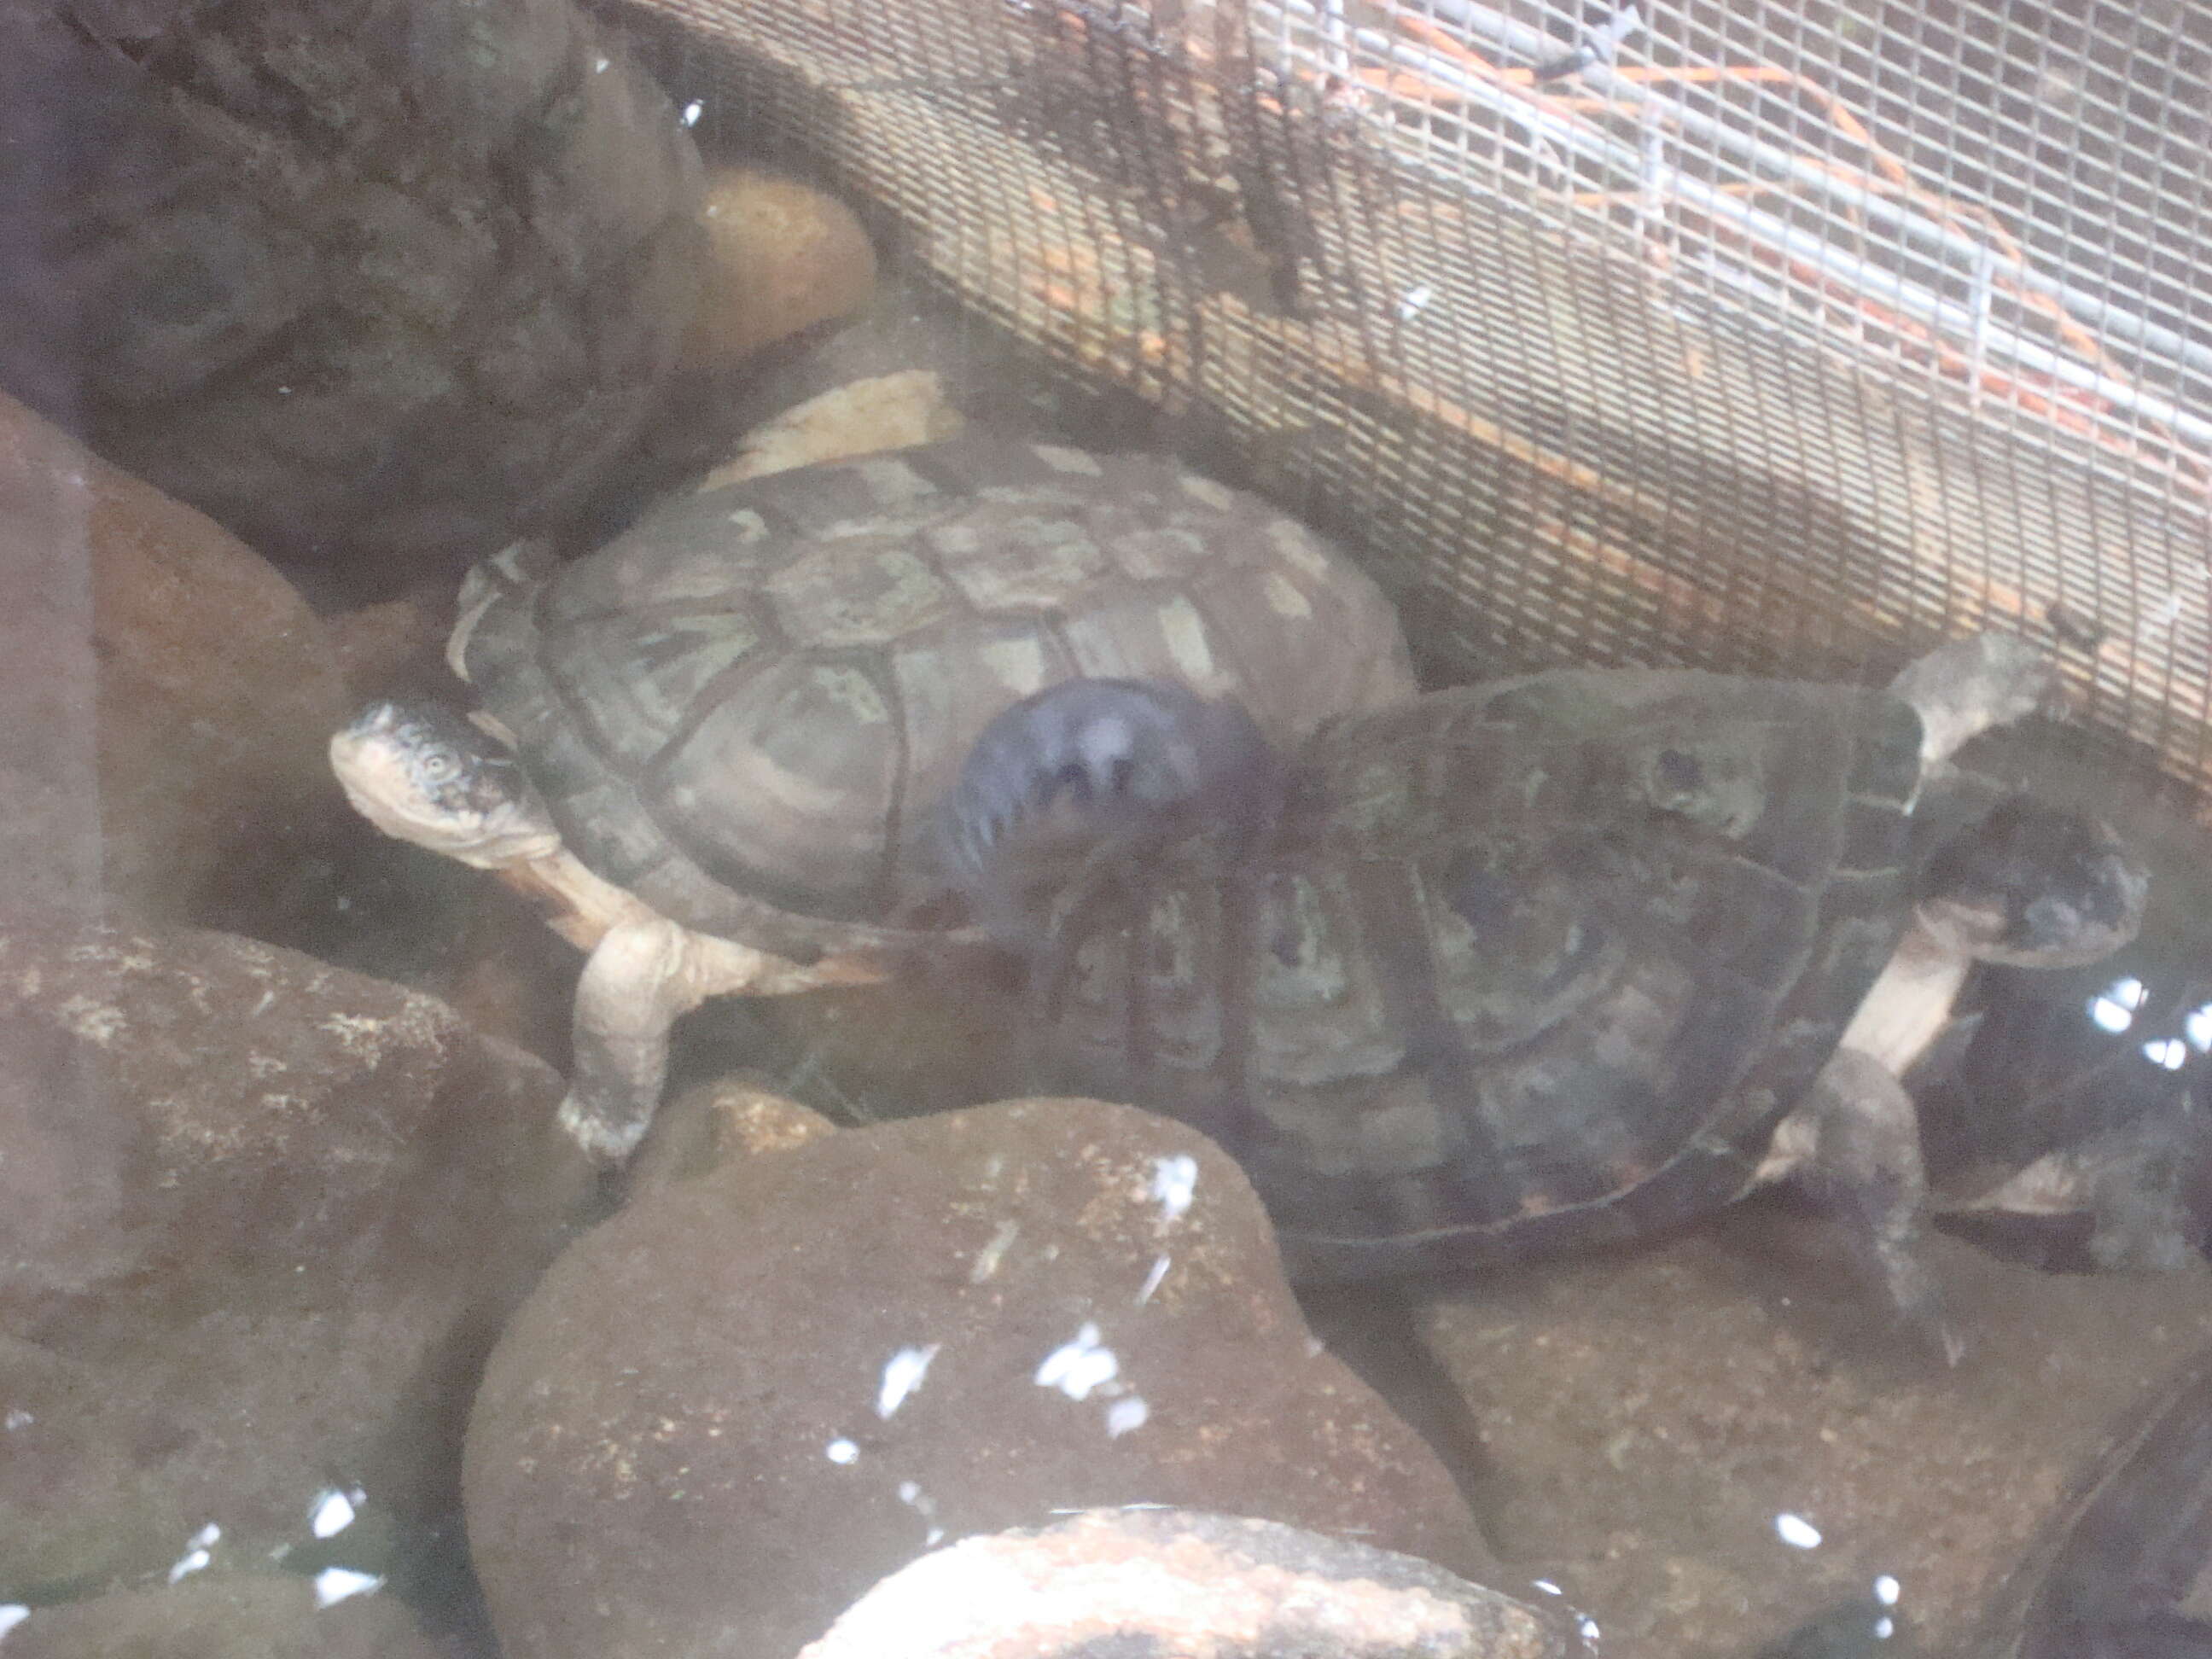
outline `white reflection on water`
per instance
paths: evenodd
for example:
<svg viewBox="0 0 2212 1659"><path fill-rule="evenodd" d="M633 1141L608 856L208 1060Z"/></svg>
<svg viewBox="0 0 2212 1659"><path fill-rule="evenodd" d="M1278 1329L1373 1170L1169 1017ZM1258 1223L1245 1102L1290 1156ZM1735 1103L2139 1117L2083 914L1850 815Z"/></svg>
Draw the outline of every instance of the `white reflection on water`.
<svg viewBox="0 0 2212 1659"><path fill-rule="evenodd" d="M884 1365L875 1408L879 1419L888 1419L921 1384L941 1344L935 1343L905 1347L896 1352Z"/></svg>
<svg viewBox="0 0 2212 1659"><path fill-rule="evenodd" d="M356 1595L377 1590L385 1582L382 1576L333 1565L319 1572L313 1580L316 1604L319 1608L325 1607Z"/></svg>
<svg viewBox="0 0 2212 1659"><path fill-rule="evenodd" d="M910 1480L901 1482L897 1489L900 1499L915 1510L928 1524L924 1540L924 1547L933 1547L945 1536L943 1528L936 1523L937 1509L933 1500L921 1490L917 1483Z"/></svg>
<svg viewBox="0 0 2212 1659"><path fill-rule="evenodd" d="M356 1504L361 1495L357 1488L352 1495L331 1487L318 1494L311 1504L309 1525L313 1536L318 1539L329 1539L352 1525L356 1516Z"/></svg>
<svg viewBox="0 0 2212 1659"><path fill-rule="evenodd" d="M2141 980L2130 975L2116 981L2103 993L2089 1000L2088 1012L2091 1020L2102 1030L2116 1034L2125 1030L2132 1024L2135 1014L2148 999L2148 988Z"/></svg>
<svg viewBox="0 0 2212 1659"><path fill-rule="evenodd" d="M1080 1326L1075 1340L1057 1348L1041 1364L1033 1380L1040 1386L1058 1389L1073 1401L1083 1401L1093 1392L1112 1382L1120 1370L1118 1359L1112 1351L1101 1346L1101 1332L1097 1323L1086 1322Z"/></svg>
<svg viewBox="0 0 2212 1659"><path fill-rule="evenodd" d="M1199 1172L1196 1159L1187 1153L1156 1158L1149 1195L1161 1205L1164 1219L1176 1220L1188 1211L1194 1198L1194 1191Z"/></svg>
<svg viewBox="0 0 2212 1659"><path fill-rule="evenodd" d="M2212 1051L2212 1004L2207 1004L2192 1011L2185 1019L2185 1032L2188 1041L2201 1052Z"/></svg>
<svg viewBox="0 0 2212 1659"><path fill-rule="evenodd" d="M1819 1547L1822 1541L1822 1534L1804 1517L1791 1512L1782 1512L1776 1516L1774 1523L1776 1533L1782 1541L1796 1548L1808 1550Z"/></svg>
<svg viewBox="0 0 2212 1659"><path fill-rule="evenodd" d="M2144 1044L2142 1052L2149 1060L2168 1070L2178 1070L2186 1062L2188 1056L2187 1046L2181 1039L2176 1038L2153 1039Z"/></svg>
<svg viewBox="0 0 2212 1659"><path fill-rule="evenodd" d="M1164 1254L1156 1258L1136 1297L1137 1304L1141 1305L1148 1302L1164 1279L1170 1266L1170 1258Z"/></svg>
<svg viewBox="0 0 2212 1659"><path fill-rule="evenodd" d="M173 1584L192 1573L205 1569L211 1562L211 1547L222 1537L221 1527L211 1522L202 1528L191 1539L187 1552L169 1569L168 1582Z"/></svg>

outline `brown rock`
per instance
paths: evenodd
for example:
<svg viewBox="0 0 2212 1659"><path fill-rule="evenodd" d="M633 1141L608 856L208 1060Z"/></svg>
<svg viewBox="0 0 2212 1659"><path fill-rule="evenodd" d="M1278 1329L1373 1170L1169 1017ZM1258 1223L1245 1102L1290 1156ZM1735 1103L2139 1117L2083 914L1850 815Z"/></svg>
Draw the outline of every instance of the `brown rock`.
<svg viewBox="0 0 2212 1659"><path fill-rule="evenodd" d="M1631 1257L1570 1262L1508 1276L1433 1310L1430 1339L1481 1420L1490 1462L1485 1527L1514 1567L1555 1580L1604 1630L1656 1659L1752 1651L1838 1602L1865 1600L1879 1574L1901 1581L1901 1613L1932 1652L1960 1652L1988 1597L2118 1417L2212 1338L2211 1274L2059 1276L2002 1262L1942 1237L1929 1250L1968 1351L1955 1370L1924 1359L1867 1314L1867 1285L1834 1267L1842 1247L1829 1228L1755 1206L1706 1234ZM1792 1547L1779 1534L1783 1515L1798 1516L1820 1535L1817 1547Z"/></svg>
<svg viewBox="0 0 2212 1659"><path fill-rule="evenodd" d="M709 251L706 283L687 345L686 359L738 362L765 347L818 324L854 313L869 304L878 272L873 248L853 210L824 192L792 179L749 167L726 166L709 172L702 212Z"/></svg>
<svg viewBox="0 0 2212 1659"><path fill-rule="evenodd" d="M149 919L257 921L257 891L335 824L342 802L328 775L323 745L345 706L343 688L319 626L295 590L256 555L205 517L105 464L14 401L0 397L0 702L14 712L0 743L0 765L34 792L27 813L12 806L0 842L12 890L97 896Z"/></svg>
<svg viewBox="0 0 2212 1659"><path fill-rule="evenodd" d="M627 1193L633 1204L650 1191L677 1181L696 1178L738 1161L787 1151L838 1131L830 1119L746 1079L729 1077L688 1090L657 1114L651 1132L627 1170Z"/></svg>
<svg viewBox="0 0 2212 1659"><path fill-rule="evenodd" d="M333 653L346 684L349 706L380 697L433 697L451 701L463 694L463 688L445 661L445 648L454 623L458 584L443 574L415 585L399 596L333 615L325 622Z"/></svg>
<svg viewBox="0 0 2212 1659"><path fill-rule="evenodd" d="M1091 1511L1043 1530L972 1538L923 1557L873 1588L799 1659L1080 1659L1109 1652L1175 1654L1194 1659L1553 1659L1588 1652L1563 1609L1536 1609L1446 1573L1422 1560L1270 1522L1180 1510Z"/></svg>
<svg viewBox="0 0 2212 1659"><path fill-rule="evenodd" d="M72 1582L166 1566L206 1522L264 1547L300 1540L309 1498L340 1474L398 1515L422 1518L449 1504L462 1410L497 1324L558 1243L590 1175L550 1119L562 1085L543 1064L470 1031L438 1003L256 943L210 933L70 930L19 917L0 930L0 1397L13 1413L0 1466L0 1583Z"/></svg>
<svg viewBox="0 0 2212 1659"><path fill-rule="evenodd" d="M1261 1208L1234 1163L1188 1129L1127 1108L1081 1101L1024 1101L837 1133L650 1192L568 1251L507 1329L471 1415L465 1474L471 1546L502 1642L517 1656L793 1652L869 1585L939 1540L1046 1521L1056 1510L1143 1502L1207 1507L1333 1532L1479 1572L1487 1556L1444 1470L1370 1392L1310 1339L1284 1283Z"/></svg>
<svg viewBox="0 0 2212 1659"><path fill-rule="evenodd" d="M618 458L657 397L696 304L703 238L696 220L699 166L688 131L620 41L568 0L132 0L129 3L0 8L0 149L29 161L27 186L0 196L0 382L117 462L212 514L272 556L348 567L453 562L496 545L518 521L563 512Z"/></svg>
<svg viewBox="0 0 2212 1659"><path fill-rule="evenodd" d="M302 1579L251 1575L191 1579L165 1588L118 1591L82 1601L35 1610L5 1636L8 1659L439 1659L439 1651L426 1639L404 1607L374 1595L356 1596L319 1610L311 1585Z"/></svg>

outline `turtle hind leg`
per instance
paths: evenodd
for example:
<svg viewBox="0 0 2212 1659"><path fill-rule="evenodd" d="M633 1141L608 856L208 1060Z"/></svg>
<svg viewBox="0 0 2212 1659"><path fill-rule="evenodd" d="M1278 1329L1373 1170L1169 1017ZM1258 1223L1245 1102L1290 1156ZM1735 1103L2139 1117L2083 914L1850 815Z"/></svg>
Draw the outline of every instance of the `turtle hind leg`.
<svg viewBox="0 0 2212 1659"><path fill-rule="evenodd" d="M1954 1365L1964 1349L1945 1312L1939 1287L1922 1254L1926 1193L1915 1105L1899 1081L1872 1055L1843 1048L1832 1057L1806 1097L1778 1128L1759 1180L1792 1179L1863 1240L1892 1306L1910 1331Z"/></svg>
<svg viewBox="0 0 2212 1659"><path fill-rule="evenodd" d="M736 994L783 994L832 986L872 983L883 977L883 965L865 953L835 956L805 967L731 941L693 932L660 916L648 914L611 926L592 951L577 985L573 1017L574 1067L569 1091L559 1110L559 1125L596 1159L614 1165L625 1161L643 1138L658 1109L666 1075L671 1030L676 1019L713 996Z"/></svg>
<svg viewBox="0 0 2212 1659"><path fill-rule="evenodd" d="M2191 1093L2163 1112L2152 1112L2122 1128L2093 1139L2073 1154L2072 1163L2093 1226L2089 1251L2099 1267L2109 1271L2172 1272L2192 1267L2205 1254L2206 1219L2200 1208L2204 1173L2212 1166L2212 1127Z"/></svg>
<svg viewBox="0 0 2212 1659"><path fill-rule="evenodd" d="M2195 1206L2193 1188L2212 1155L2207 1126L2185 1101L2178 1109L2155 1112L2069 1148L2045 1154L1960 1209L1969 1213L2085 1214L2092 1224L2087 1252L2097 1268L2115 1272L2170 1272L2189 1267L2199 1259L2206 1224Z"/></svg>

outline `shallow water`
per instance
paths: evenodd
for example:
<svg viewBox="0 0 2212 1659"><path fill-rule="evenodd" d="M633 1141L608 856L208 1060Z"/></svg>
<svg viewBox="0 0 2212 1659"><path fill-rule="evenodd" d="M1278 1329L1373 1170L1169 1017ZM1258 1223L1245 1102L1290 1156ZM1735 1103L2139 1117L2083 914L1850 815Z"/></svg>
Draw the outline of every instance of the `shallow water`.
<svg viewBox="0 0 2212 1659"><path fill-rule="evenodd" d="M2145 665L2159 636L2060 623L2042 571L1994 564L1972 596L1927 563L1982 483L1915 477L1915 535L1814 569L1832 526L1776 521L1748 473L1601 416L1608 382L1556 429L1510 339L1466 429L1551 482L1390 477L1350 500L1289 358L1237 364L1218 403L1146 378L1205 355L1146 309L1146 284L1042 247L1029 297L949 294L944 227L710 198L825 262L783 272L780 344L720 360L693 312L735 306L706 257L696 140L711 161L773 143L720 89L749 83L702 40L635 18L641 56L551 4L338 28L319 6L57 6L0 27L21 61L82 95L15 100L2 131L58 164L32 201L0 202L0 292L46 332L0 355L0 1653L792 1653L873 1582L969 1533L1043 1526L1088 1507L1221 1507L1432 1559L1540 1610L1512 1648L1675 1656L1916 1653L2047 1659L2068 1643L2198 1642L2212 1504L2196 1393L2164 1393L2212 1352L2212 861L2201 805L2179 778L2204 689ZM1028 961L937 925L961 918L941 891L869 961L884 982L787 997L729 998L676 1022L653 1133L625 1172L595 1166L557 1113L584 957L535 893L374 832L345 805L323 745L372 696L466 704L445 662L464 571L514 536L584 556L688 486L763 420L856 382L842 434L915 392L869 379L927 369L945 388L932 416L1045 447L1073 505L1006 505L990 546L939 534L891 546L879 527L890 495L952 489L928 464L827 475L879 493L872 512L802 498L710 496L728 538L640 577L479 625L495 652L601 626L644 641L602 682L585 675L526 705L571 843L623 895L678 890L657 837L710 842L709 781L655 798L672 816L586 848L574 830L611 806L574 781L611 750L659 793L802 603L834 620L803 687L744 740L775 754L794 856L835 864L829 798L928 762L941 784L978 724L958 675L897 680L867 665L872 628L1061 575L1092 552L1079 451L1171 450L1345 538L1384 585L1432 689L1583 660L1748 661L1874 684L1976 617L2046 644L2070 702L1976 741L1912 812L1915 856L2008 790L2105 824L2150 876L2141 935L2106 958L2053 969L1983 967L1943 1039L1906 1079L1935 1194L1921 1251L1936 1297L1917 1325L1895 1313L1856 1206L1878 1179L1656 1209L1663 1225L1308 1291L1302 1314L1261 1209L1228 1156L1180 1127L1102 1109L962 1113L1073 1087L1178 1111L1246 1161L1294 1250L1346 1170L1386 1172L1364 1213L1411 1214L1431 1141L1458 1146L1468 1170L1425 1215L1516 1179L1529 1215L1577 1207L1577 1180L1633 1188L1712 1124L1660 1146L1614 1121L1656 1091L1546 1094L1553 1073L1514 1097L1520 1116L1423 1115L1456 1079L1565 1024L1589 1036L1556 1075L1632 1074L1639 1022L1688 1021L1689 860L1652 850L1695 819L1699 836L1780 778L1826 786L1802 755L1728 769L1715 724L1620 787L1692 803L1651 809L1650 843L1547 804L1558 777L1610 777L1613 726L1484 794L1395 727L1237 799L1256 821L1138 831L1055 879ZM1278 527L1288 564L1229 599L1224 556L1176 566L1177 520L1108 620L1012 623L987 657L1011 701L1073 663L1096 674L1173 665L1215 691L1264 629L1310 622L1292 686L1352 685L1318 543ZM1299 311L1328 250L1259 234L1267 218L1231 162L1164 185L1208 304L1327 334ZM1149 34L1118 9L1054 9L990 131L1068 166L1089 124L1066 79ZM1346 896L1404 848L1448 844L1447 805L1554 813L1551 836L1425 866L1398 909ZM1122 935L1097 918L1130 890L1154 904L1134 967L1152 1002L1109 1008L1068 1062L1070 1012ZM1040 765L1077 833L1133 771L1188 757L1054 750ZM1679 295L1664 313L1730 386L1771 343ZM1060 306L1139 346L1126 374L1063 351L1024 307ZM2197 328L2194 270L2160 256L2136 274L2160 328ZM1390 372L1347 368L1349 430L1414 424ZM1826 67L1878 78L1887 14L1809 20L1855 43ZM744 600L731 573L804 531L821 544ZM702 883L793 891L788 872L699 854ZM896 695L896 741L809 774ZM1160 1085L1186 1050L1228 1056L1219 1095ZM921 783L890 787L902 858L923 842ZM1415 556L1463 517L1468 551L1452 583ZM1601 966L1624 992L1611 1024L1571 1025ZM2101 617L2163 614L2073 568ZM1246 419L1247 381L1281 374L1279 427ZM2182 484L2114 545L2202 510ZM2044 1214L1975 1206L2029 1170ZM1796 413L1887 431L1871 397ZM1917 121L1924 146L1975 76L1954 74ZM1529 345L1527 363L1589 362L1590 339ZM2100 1230L2075 1201L2092 1182L2130 1232ZM2136 1464L2106 1449L2166 1402ZM871 563L867 605L822 599Z"/></svg>

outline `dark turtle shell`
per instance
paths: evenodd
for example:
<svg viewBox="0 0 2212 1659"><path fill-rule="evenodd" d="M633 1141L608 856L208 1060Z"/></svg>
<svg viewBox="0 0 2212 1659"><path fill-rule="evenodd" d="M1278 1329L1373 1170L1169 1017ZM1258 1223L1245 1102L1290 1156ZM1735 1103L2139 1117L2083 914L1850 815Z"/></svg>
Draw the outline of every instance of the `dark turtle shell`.
<svg viewBox="0 0 2212 1659"><path fill-rule="evenodd" d="M1909 914L1908 810L1919 775L1920 720L1887 692L1669 672L1567 672L1448 691L1330 726L1295 762L1281 817L1259 857L1243 826L1219 826L1147 857L1143 871L1102 871L1056 900L1042 969L1044 1030L1066 1085L1173 1112L1214 1136L1237 1157L1274 1212L1293 1268L1311 1277L1399 1271L1635 1236L1723 1205L1746 1189L1778 1118L1806 1091L1894 947Z"/></svg>
<svg viewBox="0 0 2212 1659"><path fill-rule="evenodd" d="M1977 1651L1987 1659L2198 1659L2212 1651L2212 1352L2197 1355L2127 1420L2045 1524L2027 1558L1998 1592Z"/></svg>
<svg viewBox="0 0 2212 1659"><path fill-rule="evenodd" d="M505 729L572 849L597 872L682 923L791 955L883 942L943 890L928 851L929 810L990 718L1030 691L1078 675L1163 678L1243 702L1273 740L1296 741L1331 715L1408 699L1415 690L1395 612L1372 580L1279 509L1152 456L1111 456L981 436L785 472L671 500L602 550L533 581L499 560L481 569L453 653L487 713Z"/></svg>

